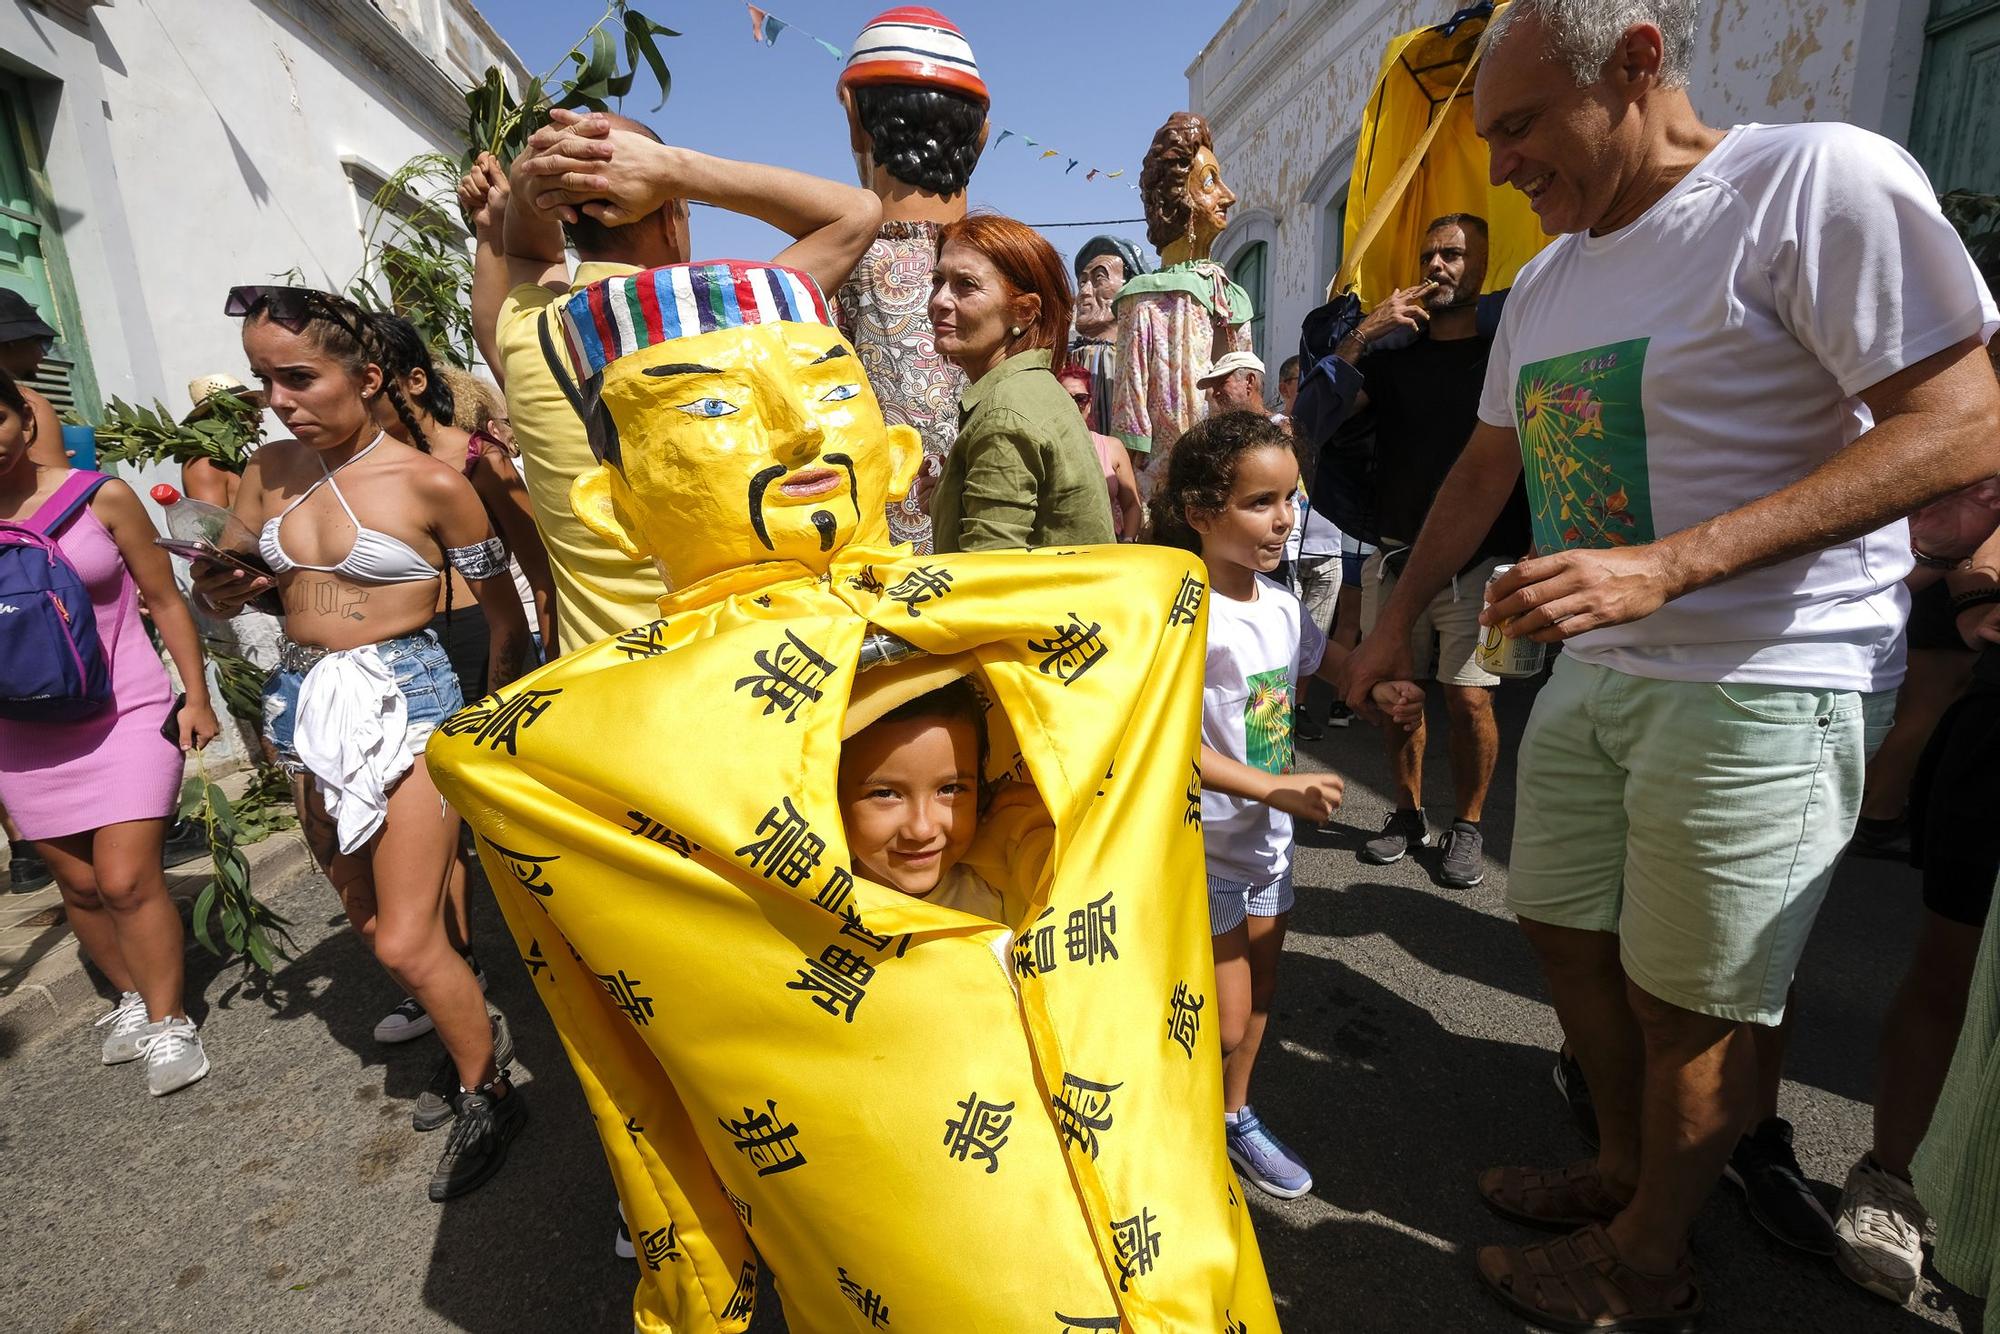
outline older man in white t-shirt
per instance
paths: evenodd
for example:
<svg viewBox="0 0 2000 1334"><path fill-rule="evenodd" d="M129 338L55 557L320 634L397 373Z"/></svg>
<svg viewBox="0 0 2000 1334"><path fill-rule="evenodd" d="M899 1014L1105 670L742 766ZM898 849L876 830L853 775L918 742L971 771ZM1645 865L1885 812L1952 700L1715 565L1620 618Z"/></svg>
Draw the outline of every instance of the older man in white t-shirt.
<svg viewBox="0 0 2000 1334"><path fill-rule="evenodd" d="M1751 1112L1755 1026L1777 1025L1805 939L1858 812L1866 754L1890 722L1911 553L1902 515L2000 469L2000 389L1982 350L2000 315L1915 163L1889 140L1837 123L1715 131L1699 122L1685 91L1697 0L1518 0L1493 27L1474 103L1495 179L1524 191L1555 242L1520 275L1493 348L1479 424L1437 499L1401 583L1349 670L1348 700L1407 670L1409 621L1470 555L1525 466L1538 552L1494 585L1488 622L1564 649L1523 738L1509 895L1596 1099L1602 1142L1596 1158L1558 1171L1496 1168L1479 1185L1494 1209L1525 1222L1580 1231L1540 1248L1487 1247L1478 1258L1483 1279L1517 1313L1552 1328L1676 1328L1702 1307L1685 1237Z"/></svg>

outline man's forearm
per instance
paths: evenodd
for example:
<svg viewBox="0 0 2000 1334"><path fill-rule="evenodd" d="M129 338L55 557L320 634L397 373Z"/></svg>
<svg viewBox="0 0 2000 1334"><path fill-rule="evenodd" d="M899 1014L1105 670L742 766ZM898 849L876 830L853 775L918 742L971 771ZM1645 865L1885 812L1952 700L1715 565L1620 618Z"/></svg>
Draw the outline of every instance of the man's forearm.
<svg viewBox="0 0 2000 1334"><path fill-rule="evenodd" d="M1480 424L1436 495L1408 561L1379 617L1407 628L1438 593L1471 561L1510 497L1520 474L1521 460L1513 432Z"/></svg>
<svg viewBox="0 0 2000 1334"><path fill-rule="evenodd" d="M476 239L469 303L472 334L481 357L504 389L504 373L497 342L497 320L510 287L508 262L495 228Z"/></svg>
<svg viewBox="0 0 2000 1334"><path fill-rule="evenodd" d="M1875 402L1877 425L1801 480L1778 491L1662 539L1656 546L1665 563L1669 598L1677 597L1729 577L1814 552L1878 529L1942 497L2000 473L2000 395L1982 350L1972 343L1968 352L1932 369L1908 396L1915 401L1902 411L1882 411Z"/></svg>
<svg viewBox="0 0 2000 1334"><path fill-rule="evenodd" d="M524 153L509 170L514 171L498 249L506 261L532 261L544 264L564 263L566 252L561 222L553 216L538 212L528 203L529 193L517 169L528 154Z"/></svg>

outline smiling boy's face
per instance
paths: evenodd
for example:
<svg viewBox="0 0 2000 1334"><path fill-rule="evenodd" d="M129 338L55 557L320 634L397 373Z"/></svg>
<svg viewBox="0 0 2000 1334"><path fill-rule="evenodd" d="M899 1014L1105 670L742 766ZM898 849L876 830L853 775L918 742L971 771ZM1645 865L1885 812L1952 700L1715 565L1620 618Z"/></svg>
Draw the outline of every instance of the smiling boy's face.
<svg viewBox="0 0 2000 1334"><path fill-rule="evenodd" d="M936 889L944 874L964 858L977 829L979 746L976 725L965 718L922 717L875 723L844 744L837 792L853 867L875 881L910 895L924 898Z"/></svg>
<svg viewBox="0 0 2000 1334"><path fill-rule="evenodd" d="M914 429L887 427L858 357L835 330L819 324L781 322L727 329L666 341L617 359L603 373L599 399L618 435L617 459L579 477L571 501L583 523L631 556L657 558L675 589L731 568L784 558L824 571L836 551L852 543L887 544L885 504L906 495L922 450Z"/></svg>

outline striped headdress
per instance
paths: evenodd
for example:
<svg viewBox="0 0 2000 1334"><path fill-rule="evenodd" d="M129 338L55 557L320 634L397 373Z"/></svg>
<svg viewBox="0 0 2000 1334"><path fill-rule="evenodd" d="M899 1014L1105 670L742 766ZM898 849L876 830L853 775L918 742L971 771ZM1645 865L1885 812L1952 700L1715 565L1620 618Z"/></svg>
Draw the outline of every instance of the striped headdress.
<svg viewBox="0 0 2000 1334"><path fill-rule="evenodd" d="M839 81L841 87L871 84L937 85L970 96L984 106L990 105L990 96L968 42L955 24L934 10L917 6L901 6L887 10L871 19L856 38Z"/></svg>
<svg viewBox="0 0 2000 1334"><path fill-rule="evenodd" d="M595 378L615 359L662 342L725 329L784 321L833 325L825 298L812 278L799 270L762 262L716 261L663 266L598 282L567 297L559 308L570 357L579 381Z"/></svg>

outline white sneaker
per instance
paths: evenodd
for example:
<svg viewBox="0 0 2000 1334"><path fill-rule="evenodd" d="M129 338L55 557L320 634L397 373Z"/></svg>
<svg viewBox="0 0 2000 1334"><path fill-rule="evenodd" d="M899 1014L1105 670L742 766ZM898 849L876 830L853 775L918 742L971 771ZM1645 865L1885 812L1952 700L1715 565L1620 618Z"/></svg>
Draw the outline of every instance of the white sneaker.
<svg viewBox="0 0 2000 1334"><path fill-rule="evenodd" d="M1927 1215L1910 1184L1875 1164L1870 1156L1864 1156L1848 1173L1835 1226L1836 1261L1843 1272L1861 1287L1904 1306L1908 1304L1917 1288L1923 1262L1922 1241Z"/></svg>
<svg viewBox="0 0 2000 1334"><path fill-rule="evenodd" d="M630 1236L621 1200L617 1207L619 1221L614 1239L614 1255L618 1258L628 1260L636 1259L636 1251Z"/></svg>
<svg viewBox="0 0 2000 1334"><path fill-rule="evenodd" d="M170 1094L204 1077L210 1068L198 1030L192 1020L183 1016L146 1024L136 1045L146 1058L149 1093L155 1097Z"/></svg>
<svg viewBox="0 0 2000 1334"><path fill-rule="evenodd" d="M130 1062L142 1055L137 1040L150 1019L147 1007L140 993L128 991L122 993L118 1005L95 1021L94 1027L111 1026L102 1047L102 1063L107 1066Z"/></svg>

